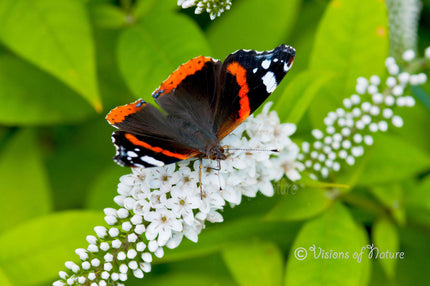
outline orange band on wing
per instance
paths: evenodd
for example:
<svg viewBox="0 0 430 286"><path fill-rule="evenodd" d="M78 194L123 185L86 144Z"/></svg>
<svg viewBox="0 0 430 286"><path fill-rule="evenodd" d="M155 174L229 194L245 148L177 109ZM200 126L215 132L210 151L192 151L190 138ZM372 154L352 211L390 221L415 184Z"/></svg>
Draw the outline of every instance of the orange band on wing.
<svg viewBox="0 0 430 286"><path fill-rule="evenodd" d="M243 120L242 121L250 115L250 110L248 94L249 92L249 88L247 83L246 74L246 70L239 63L236 62L230 63L227 68L227 69L230 73L236 77L237 82L240 87L239 94L240 99L239 104L240 102L239 118Z"/></svg>
<svg viewBox="0 0 430 286"><path fill-rule="evenodd" d="M145 106L147 104L142 100L140 99L132 103L121 106L119 106L111 110L106 117L107 120L110 124L115 125L116 123L120 123L124 121L125 117L131 114L135 113Z"/></svg>
<svg viewBox="0 0 430 286"><path fill-rule="evenodd" d="M137 145L145 148L157 153L161 153L167 156L176 158L182 160L192 157L192 155L188 154L187 155L176 153L163 149L159 147L154 147L149 144L142 141L137 138L131 134L126 132L125 136L129 141L135 145Z"/></svg>
<svg viewBox="0 0 430 286"><path fill-rule="evenodd" d="M199 56L199 57L194 58L187 62L188 63L183 64L168 77L153 94L158 96L164 93L167 93L174 89L188 76L193 74L202 69L206 62L212 61L210 57Z"/></svg>

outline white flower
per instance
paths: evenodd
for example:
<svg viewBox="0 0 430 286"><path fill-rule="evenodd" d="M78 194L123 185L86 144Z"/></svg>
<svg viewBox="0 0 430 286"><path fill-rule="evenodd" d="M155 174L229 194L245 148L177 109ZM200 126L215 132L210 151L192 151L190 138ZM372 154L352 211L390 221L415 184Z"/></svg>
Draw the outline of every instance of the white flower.
<svg viewBox="0 0 430 286"><path fill-rule="evenodd" d="M165 245L172 235L172 231L182 231L183 227L182 223L178 220L174 212L165 208L159 208L154 211L145 214L144 219L150 223L147 228L145 233L147 240L152 240L158 237L158 241L159 245Z"/></svg>
<svg viewBox="0 0 430 286"><path fill-rule="evenodd" d="M218 16L219 17L225 10L229 10L231 7L231 0L178 0L178 6L183 6L181 7L185 9L193 6L197 6L195 10L195 14L200 14L201 12L205 11L210 14L210 19L213 20Z"/></svg>
<svg viewBox="0 0 430 286"><path fill-rule="evenodd" d="M170 209L175 213L176 217L182 217L184 221L188 224L192 224L194 220L193 210L199 208L202 202L199 192L196 192L196 188L182 188L175 186L173 186L170 193L171 197L166 202L166 206Z"/></svg>

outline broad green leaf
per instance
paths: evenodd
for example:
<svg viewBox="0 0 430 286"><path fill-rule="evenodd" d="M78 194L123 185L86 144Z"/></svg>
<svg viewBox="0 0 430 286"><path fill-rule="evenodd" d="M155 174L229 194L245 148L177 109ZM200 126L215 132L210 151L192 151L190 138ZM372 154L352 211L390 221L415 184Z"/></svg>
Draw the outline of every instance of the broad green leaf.
<svg viewBox="0 0 430 286"><path fill-rule="evenodd" d="M206 255L218 251L231 244L243 241L249 241L252 237L275 241L280 245L287 245L291 244L298 230L300 224L296 223L270 222L264 221L260 218L256 217L248 217L229 222L226 221L219 225L212 225L203 231L199 236L199 240L197 244L188 240L187 238L183 238L180 246L172 250L166 250L166 255L155 262L168 262L181 260Z"/></svg>
<svg viewBox="0 0 430 286"><path fill-rule="evenodd" d="M236 50L241 49L271 50L283 42L288 35L294 24L301 4L301 0L278 1L279 0L247 0L234 2L230 11L223 12L223 15L214 21L208 30L208 38L216 56L222 58Z"/></svg>
<svg viewBox="0 0 430 286"><path fill-rule="evenodd" d="M430 235L428 231L429 230L417 229L410 227L399 229L400 243L399 251L404 252L404 258L397 260L396 276L395 280L400 285L430 285L430 266L429 260L430 250Z"/></svg>
<svg viewBox="0 0 430 286"><path fill-rule="evenodd" d="M375 185L370 187L370 191L382 204L388 208L398 224L402 225L406 223L406 218L404 204L404 194L402 186L398 183L393 183L391 184L387 184Z"/></svg>
<svg viewBox="0 0 430 286"><path fill-rule="evenodd" d="M330 81L315 99L311 107L311 118L316 128L322 126L322 120L327 112L337 109L343 99L355 91L356 80L358 76L368 77L374 74L382 74L384 67L384 60L388 53L387 12L383 1L369 0L331 0L319 25L310 61L310 69L317 69L330 70L339 74L339 78Z"/></svg>
<svg viewBox="0 0 430 286"><path fill-rule="evenodd" d="M301 220L310 218L322 212L326 209L333 203L328 190L307 187L303 188L299 188L294 191L289 193L282 197L277 205L266 215L265 219L273 221L286 220L284 221L297 220Z"/></svg>
<svg viewBox="0 0 430 286"><path fill-rule="evenodd" d="M144 19L128 29L124 30L119 40L118 55L119 67L127 83L136 96L151 100L151 94L159 85L164 80L180 65L194 57L201 55L210 55L210 50L202 33L196 25L188 18L184 16L166 12L156 14L152 13L148 14Z"/></svg>
<svg viewBox="0 0 430 286"><path fill-rule="evenodd" d="M10 281L8 277L7 277L4 272L0 267L0 285L5 286L13 286L13 285Z"/></svg>
<svg viewBox="0 0 430 286"><path fill-rule="evenodd" d="M109 29L113 29L120 28L126 24L127 20L132 21L134 16L128 15L118 7L108 3L99 3L95 4L89 3L88 7L90 14L92 20L97 27Z"/></svg>
<svg viewBox="0 0 430 286"><path fill-rule="evenodd" d="M276 244L269 242L257 240L252 240L245 243L234 244L227 247L221 252L226 265L239 285L247 285L245 286L259 285L278 286L282 285L283 265L283 259L281 251Z"/></svg>
<svg viewBox="0 0 430 286"><path fill-rule="evenodd" d="M399 252L399 240L397 232L396 227L393 223L386 218L382 218L375 223L373 227L372 236L372 240L378 250L378 255L382 255L388 251L391 253ZM397 261L396 259L390 259L390 257L386 257L384 258L378 258L378 260L382 265L386 274L390 279L394 278Z"/></svg>
<svg viewBox="0 0 430 286"><path fill-rule="evenodd" d="M59 271L64 269L64 262L71 260L80 260L73 251L79 247L86 247L87 243L85 240L86 235L94 233L92 228L103 223L103 212L79 211L67 211L69 212L57 213L35 219L14 228L0 236L0 267L9 278L13 285L27 285L42 284L47 285L47 282L54 280L57 276Z"/></svg>
<svg viewBox="0 0 430 286"><path fill-rule="evenodd" d="M133 94L129 89L120 73L117 61L115 60L117 53L117 48L114 43L117 43L119 36L122 31L118 29L107 29L95 28L94 32L96 47L96 58L99 82L100 84L100 92L105 108L103 116L112 108L135 100Z"/></svg>
<svg viewBox="0 0 430 286"><path fill-rule="evenodd" d="M361 174L357 183L360 185L371 185L377 183L397 181L407 178L429 168L430 166L430 155L422 151L412 144L411 144L396 136L385 134L374 135L374 145L372 154L368 161L366 166Z"/></svg>
<svg viewBox="0 0 430 286"><path fill-rule="evenodd" d="M64 127L58 127L45 135L52 143L53 147L47 157L46 161L53 193L54 204L56 209L78 208L83 206L86 196L90 187L104 168L115 164L112 159L115 153L115 149L110 139L113 129L105 120L104 116L100 116L80 126L76 126L72 128Z"/></svg>
<svg viewBox="0 0 430 286"><path fill-rule="evenodd" d="M88 103L81 97L66 86L51 76L41 71L32 65L12 55L2 55L0 58L0 103L0 122L9 125L26 125L47 124L66 123L80 121L95 112Z"/></svg>
<svg viewBox="0 0 430 286"><path fill-rule="evenodd" d="M86 208L98 210L103 210L104 208L111 207L116 208L119 206L112 200L117 194L118 196L117 189L118 184L121 176L126 174L131 173L130 169L121 167L117 165L112 165L105 169L95 180L88 192L85 204Z"/></svg>
<svg viewBox="0 0 430 286"><path fill-rule="evenodd" d="M0 4L0 41L14 52L61 80L78 92L98 110L102 109L97 87L92 33L85 6L84 1L68 0L59 1L55 0L2 0Z"/></svg>
<svg viewBox="0 0 430 286"><path fill-rule="evenodd" d="M286 269L285 285L302 286L300 285L311 286L327 285L334 286L338 285L345 286L351 286L355 285L359 286L366 285L369 273L369 262L365 251L362 255L360 263L357 256L367 244L366 234L363 229L355 223L347 209L339 203L335 204L321 216L310 221L305 224L298 235L291 249Z"/></svg>
<svg viewBox="0 0 430 286"><path fill-rule="evenodd" d="M425 225L430 226L430 176L428 176L419 184L406 186L407 188L407 194L405 197L405 202L408 218L416 222L422 223Z"/></svg>
<svg viewBox="0 0 430 286"><path fill-rule="evenodd" d="M189 271L191 272L171 273L148 277L145 277L144 285L151 286L173 286L171 285L180 286L198 286L205 285L216 286L220 285L231 286L238 286L231 279L217 275L209 275L205 273L198 273ZM142 279L135 279L131 278L130 280L127 280L127 285L132 286L142 286Z"/></svg>
<svg viewBox="0 0 430 286"><path fill-rule="evenodd" d="M3 203L0 209L0 233L1 233L29 219L48 213L51 209L50 189L48 184L45 170L41 159L38 144L32 130L28 129L24 129L18 131L6 144L0 154L0 177L2 192L2 199Z"/></svg>
<svg viewBox="0 0 430 286"><path fill-rule="evenodd" d="M317 96L321 86L334 77L334 72L330 72L311 70L306 70L298 75L289 83L276 103L274 109L278 112L281 122L299 123L306 111L307 111L315 96Z"/></svg>

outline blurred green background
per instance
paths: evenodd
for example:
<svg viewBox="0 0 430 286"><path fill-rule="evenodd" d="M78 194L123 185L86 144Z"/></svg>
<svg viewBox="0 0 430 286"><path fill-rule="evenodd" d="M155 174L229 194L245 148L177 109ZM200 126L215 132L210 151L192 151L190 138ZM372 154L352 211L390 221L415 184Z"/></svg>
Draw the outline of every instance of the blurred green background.
<svg viewBox="0 0 430 286"><path fill-rule="evenodd" d="M293 68L271 97L282 120L298 124L298 131L294 137L296 143L311 139L309 130L322 127L324 115L340 106L343 98L353 94L357 76L385 75L384 62L389 53L388 18L384 0L233 0L231 9L212 22L206 13L195 15L193 7L182 11L175 0L110 1L106 0L0 0L0 190L2 205L0 209L0 285L47 285L56 279L66 260L78 260L73 249L86 246L85 237L97 225L103 225L103 207L116 207L113 202L119 177L130 172L129 168L121 168L112 161L114 150L110 137L113 129L103 118L111 108L141 98L152 102L151 92L180 64L200 54L222 59L239 48L266 50L285 42L297 49L297 57ZM154 262L153 271L142 280L130 279L127 285L430 285L430 117L429 106L419 100L413 109L398 110L405 122L404 127L376 137L375 143L357 163L330 178L330 182L348 184L349 188L326 184L310 184L299 190L285 180L275 185L276 196L245 199L239 207L224 209L224 223L209 225L202 233L197 244L184 240L179 248L166 252L165 257ZM353 253L372 242L382 250L404 251L404 259L362 260L308 259L301 261L294 258L294 249L314 244L328 250ZM425 1L418 31L419 54L430 44L430 1ZM427 83L422 91L430 91Z"/></svg>

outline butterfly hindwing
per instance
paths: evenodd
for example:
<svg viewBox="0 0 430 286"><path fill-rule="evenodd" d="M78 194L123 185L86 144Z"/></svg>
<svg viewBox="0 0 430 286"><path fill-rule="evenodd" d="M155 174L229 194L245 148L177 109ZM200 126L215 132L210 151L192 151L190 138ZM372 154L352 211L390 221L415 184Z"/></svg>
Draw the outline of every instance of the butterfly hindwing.
<svg viewBox="0 0 430 286"><path fill-rule="evenodd" d="M115 131L112 136L112 140L116 148L117 152L114 159L117 163L123 166L136 167L147 167L162 166L195 156L198 152L180 145L173 142L169 142L169 138L155 138L148 136L134 134L121 131Z"/></svg>

